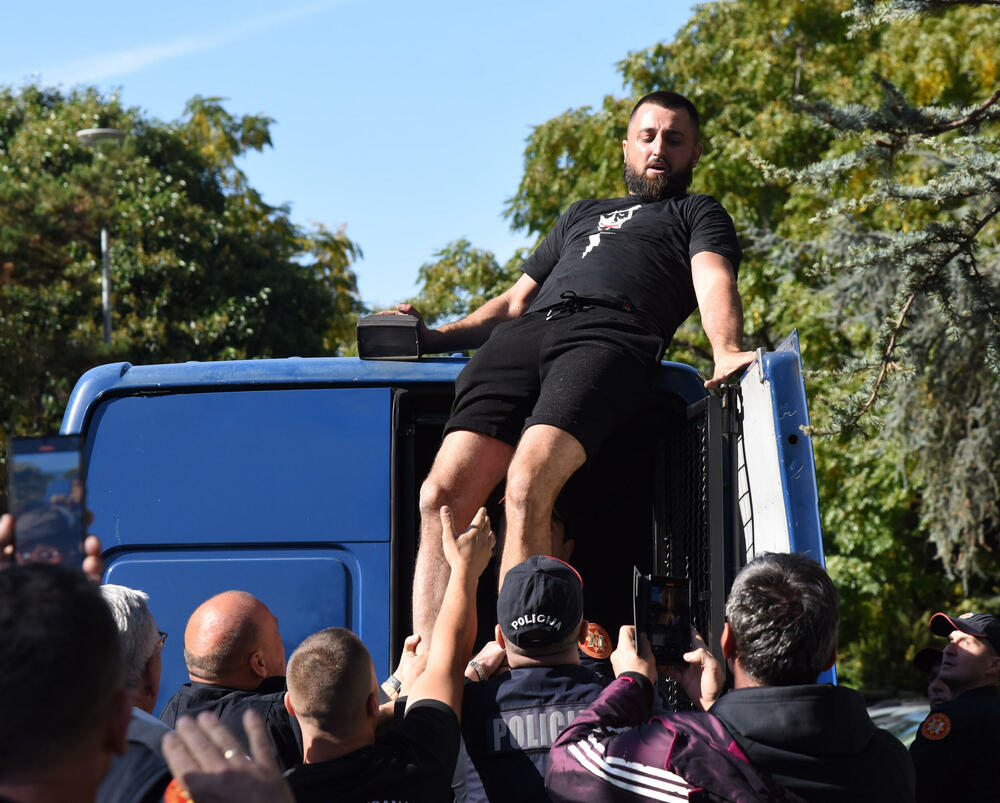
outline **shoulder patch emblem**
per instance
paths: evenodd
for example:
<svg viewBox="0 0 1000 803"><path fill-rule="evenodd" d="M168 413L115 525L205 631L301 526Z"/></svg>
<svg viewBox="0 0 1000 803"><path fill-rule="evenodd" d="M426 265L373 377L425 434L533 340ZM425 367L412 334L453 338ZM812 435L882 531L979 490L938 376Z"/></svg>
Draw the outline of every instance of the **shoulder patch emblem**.
<svg viewBox="0 0 1000 803"><path fill-rule="evenodd" d="M165 791L163 798L165 803L189 803L192 799L176 778L170 781Z"/></svg>
<svg viewBox="0 0 1000 803"><path fill-rule="evenodd" d="M593 622L589 622L586 636L579 643L580 648L587 656L597 659L606 659L612 654L612 644L610 636L602 626Z"/></svg>
<svg viewBox="0 0 1000 803"><path fill-rule="evenodd" d="M921 726L920 731L923 737L929 740L934 741L942 740L949 735L952 727L950 719L948 715L940 712L933 712L926 718Z"/></svg>

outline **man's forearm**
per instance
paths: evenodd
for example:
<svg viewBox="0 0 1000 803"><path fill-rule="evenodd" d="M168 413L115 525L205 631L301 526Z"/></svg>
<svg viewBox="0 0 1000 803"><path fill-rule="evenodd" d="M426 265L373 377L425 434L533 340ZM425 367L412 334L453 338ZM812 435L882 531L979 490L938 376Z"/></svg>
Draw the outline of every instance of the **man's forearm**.
<svg viewBox="0 0 1000 803"><path fill-rule="evenodd" d="M742 351L743 331L743 320L742 305L735 279L726 275L717 275L704 287L704 301L700 302L702 325L711 345L716 361L720 355Z"/></svg>
<svg viewBox="0 0 1000 803"><path fill-rule="evenodd" d="M488 301L464 318L428 331L423 350L430 353L478 348L486 341L494 328L505 321L519 316L522 311L513 311L511 302L504 294Z"/></svg>
<svg viewBox="0 0 1000 803"><path fill-rule="evenodd" d="M474 644L476 621L476 591L478 579L464 568L451 570L441 607L434 625L427 670L463 674L465 666Z"/></svg>

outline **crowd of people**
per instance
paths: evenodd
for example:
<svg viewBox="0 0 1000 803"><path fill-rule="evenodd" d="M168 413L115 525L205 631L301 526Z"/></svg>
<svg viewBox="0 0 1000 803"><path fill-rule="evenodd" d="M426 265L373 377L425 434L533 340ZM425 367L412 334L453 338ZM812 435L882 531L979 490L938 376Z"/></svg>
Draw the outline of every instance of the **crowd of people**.
<svg viewBox="0 0 1000 803"><path fill-rule="evenodd" d="M726 602L721 664L695 631L683 666L657 666L646 635L624 625L609 659L590 656L581 577L570 564L554 556L532 556L508 570L497 599L495 638L472 656L477 623L476 590L497 544L484 509L460 535L446 507L441 516L442 548L450 573L428 651L418 651L420 636L408 638L395 671L381 684L366 647L349 629L332 627L308 636L286 660L277 621L263 602L240 590L215 595L191 613L184 635L184 654L190 680L174 693L155 719L164 641L143 591L97 582L100 560L91 573L44 563L11 565L0 572L0 687L5 715L0 722L0 801L311 801L618 801L622 800L859 801L960 801L994 799L1000 712L1000 620L988 614L933 615L929 630L948 642L919 651L914 662L928 673L931 710L910 749L872 723L859 692L816 680L837 659L838 593L821 565L803 554L760 555L738 573ZM694 705L691 711L671 711L660 692L663 673L677 680ZM0 521L0 544L9 539L10 518Z"/></svg>
<svg viewBox="0 0 1000 803"><path fill-rule="evenodd" d="M742 348L742 311L735 277L742 256L732 219L713 197L686 193L702 151L698 113L687 98L656 91L635 103L622 146L627 198L575 202L527 262L515 285L465 318L433 330L419 325L425 351L481 347L456 382L456 401L439 452L420 494L421 533L413 586L413 629L394 672L380 682L367 648L353 632L336 626L311 634L286 658L278 623L266 604L241 589L216 594L191 612L183 637L188 682L174 692L156 719L165 639L151 611L158 603L139 590L104 584L100 544L87 538L81 569L41 563L6 565L0 577L0 803L212 801L519 801L968 801L996 799L1000 780L1000 621L985 613L932 616L930 630L948 645L920 653L934 706L910 749L872 723L860 693L816 679L837 660L838 594L821 564L800 554L759 555L735 576L720 635L722 662L695 631L682 663L658 666L646 634L622 625L613 652L609 633L585 617L583 583L552 511L564 483L638 407L674 330L698 306L716 366L705 386L711 391L755 358ZM477 587L494 554L499 568L494 638L473 655L478 622ZM482 505L501 482L507 495L502 549ZM672 711L659 690L663 673L682 686L694 710ZM13 521L0 518L0 561L11 562Z"/></svg>

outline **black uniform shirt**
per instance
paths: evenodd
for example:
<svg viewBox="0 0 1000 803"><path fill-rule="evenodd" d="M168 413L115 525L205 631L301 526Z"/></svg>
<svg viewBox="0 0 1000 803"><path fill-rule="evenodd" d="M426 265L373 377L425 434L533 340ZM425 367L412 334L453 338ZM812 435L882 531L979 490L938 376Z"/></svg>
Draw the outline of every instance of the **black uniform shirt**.
<svg viewBox="0 0 1000 803"><path fill-rule="evenodd" d="M420 700L411 705L400 724L368 746L334 760L297 766L285 773L298 803L368 803L386 801L397 803L435 803L451 800L451 782L458 752L460 729L457 716L450 707L437 700Z"/></svg>
<svg viewBox="0 0 1000 803"><path fill-rule="evenodd" d="M264 723L280 768L286 770L302 761L302 742L301 731L297 721L289 715L284 706L285 679L282 675L266 678L253 692L194 682L185 683L168 701L160 715L160 719L173 729L180 715L195 716L202 711L210 710L217 714L224 725L236 735L245 748L248 744L242 721L243 713L250 708L256 709Z"/></svg>
<svg viewBox="0 0 1000 803"><path fill-rule="evenodd" d="M463 705L462 729L467 756L463 756L465 772L465 794L468 801L548 801L543 784L550 746L561 730L571 723L578 713L586 709L610 681L579 664L552 667L521 667L499 674L487 681L466 683ZM455 787L461 788L460 778Z"/></svg>
<svg viewBox="0 0 1000 803"><path fill-rule="evenodd" d="M920 803L952 801L1000 801L1000 693L996 687L978 687L938 707L925 718L910 748L916 774L916 800Z"/></svg>

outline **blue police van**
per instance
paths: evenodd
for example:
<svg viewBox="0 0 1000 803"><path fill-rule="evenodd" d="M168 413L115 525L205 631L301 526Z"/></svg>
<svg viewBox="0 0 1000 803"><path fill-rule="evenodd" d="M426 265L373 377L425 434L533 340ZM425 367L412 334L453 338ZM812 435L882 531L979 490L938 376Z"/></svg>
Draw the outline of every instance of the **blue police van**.
<svg viewBox="0 0 1000 803"><path fill-rule="evenodd" d="M242 588L264 601L277 617L287 653L312 632L328 626L349 626L368 645L380 677L386 676L410 628L410 594L419 528L418 491L437 450L464 357L438 357L410 361L304 358L141 366L119 363L98 366L79 378L60 431L83 436L88 505L104 549L105 581L145 590L160 628L172 635L165 647L159 706L187 679L183 658L183 630L195 606L219 591ZM794 334L773 352L761 352L738 384L719 394L708 394L698 373L690 366L664 361L647 407L573 477L558 504L576 548L572 559L583 575L588 615L612 631L631 618L632 564L645 572L686 577L692 586L692 620L717 649L725 595L735 571L757 552L795 550L823 559L813 459L797 340ZM493 581L481 582L480 614L488 619ZM489 505L494 516L501 489Z"/></svg>

